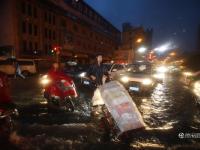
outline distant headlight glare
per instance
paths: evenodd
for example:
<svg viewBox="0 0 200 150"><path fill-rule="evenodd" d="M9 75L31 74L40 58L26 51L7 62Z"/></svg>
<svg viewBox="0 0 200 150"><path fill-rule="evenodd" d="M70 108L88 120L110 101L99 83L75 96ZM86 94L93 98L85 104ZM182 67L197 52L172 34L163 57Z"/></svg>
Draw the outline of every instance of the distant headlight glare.
<svg viewBox="0 0 200 150"><path fill-rule="evenodd" d="M121 78L121 81L125 83L129 82L129 78L126 76L125 76Z"/></svg>
<svg viewBox="0 0 200 150"><path fill-rule="evenodd" d="M144 85L149 85L153 83L154 82L150 79L144 79L142 83Z"/></svg>
<svg viewBox="0 0 200 150"><path fill-rule="evenodd" d="M87 73L83 72L78 76L83 77L87 76L86 75L86 74Z"/></svg>

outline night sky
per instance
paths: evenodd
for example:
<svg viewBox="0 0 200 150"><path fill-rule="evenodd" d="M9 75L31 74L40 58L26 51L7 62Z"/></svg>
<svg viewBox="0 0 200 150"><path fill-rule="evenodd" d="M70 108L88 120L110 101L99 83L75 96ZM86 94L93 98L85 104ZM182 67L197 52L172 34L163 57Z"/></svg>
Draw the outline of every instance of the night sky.
<svg viewBox="0 0 200 150"><path fill-rule="evenodd" d="M174 43L178 47L182 49L187 51L196 49L197 45L197 34L198 26L200 23L200 0L84 0L104 17L109 21L116 27L121 30L122 23L129 22L135 26L142 25L146 28L151 27L154 29L153 44L154 47L158 46L170 41Z"/></svg>

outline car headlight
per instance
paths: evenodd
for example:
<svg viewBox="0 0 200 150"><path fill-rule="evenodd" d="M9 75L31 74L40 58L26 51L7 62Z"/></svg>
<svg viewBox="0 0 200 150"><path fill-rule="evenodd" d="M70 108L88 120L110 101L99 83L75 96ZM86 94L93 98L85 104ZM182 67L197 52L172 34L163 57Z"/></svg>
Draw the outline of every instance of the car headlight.
<svg viewBox="0 0 200 150"><path fill-rule="evenodd" d="M43 85L46 85L50 83L50 78L49 80L48 75L44 75L41 79L40 83Z"/></svg>
<svg viewBox="0 0 200 150"><path fill-rule="evenodd" d="M198 81L194 83L194 89L200 89L200 81Z"/></svg>
<svg viewBox="0 0 200 150"><path fill-rule="evenodd" d="M157 68L156 67L156 71L160 73L166 73L168 70L169 69L165 66L161 66Z"/></svg>
<svg viewBox="0 0 200 150"><path fill-rule="evenodd" d="M191 72L183 72L183 75L186 76L192 76L194 74Z"/></svg>
<svg viewBox="0 0 200 150"><path fill-rule="evenodd" d="M149 85L153 83L154 82L150 79L144 79L142 82L143 85Z"/></svg>
<svg viewBox="0 0 200 150"><path fill-rule="evenodd" d="M86 75L86 74L87 73L83 72L78 76L83 77L87 76Z"/></svg>
<svg viewBox="0 0 200 150"><path fill-rule="evenodd" d="M123 77L121 77L121 81L125 83L129 82L129 77L125 76Z"/></svg>

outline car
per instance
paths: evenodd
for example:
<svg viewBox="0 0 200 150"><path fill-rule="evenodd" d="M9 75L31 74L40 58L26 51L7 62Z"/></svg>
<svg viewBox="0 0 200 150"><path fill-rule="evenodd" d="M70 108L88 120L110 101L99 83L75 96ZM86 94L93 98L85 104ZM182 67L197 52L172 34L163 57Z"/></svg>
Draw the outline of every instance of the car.
<svg viewBox="0 0 200 150"><path fill-rule="evenodd" d="M109 63L103 63L103 65L106 69L108 73L108 77L109 77L106 81L106 82L113 79L116 76L125 70L125 65L121 64ZM80 74L80 76L82 80L82 84L85 86L94 88L95 87L95 83L92 81L90 79L87 74L87 71L89 70L86 70ZM89 68L89 67L90 66L86 67Z"/></svg>
<svg viewBox="0 0 200 150"><path fill-rule="evenodd" d="M89 65L85 64L86 65L78 64L73 65L69 64L66 64L64 68L64 73L68 75L72 78L73 78L76 83L80 83L83 77L85 77L87 73L87 71L89 67Z"/></svg>
<svg viewBox="0 0 200 150"><path fill-rule="evenodd" d="M183 72L181 77L180 80L183 84L184 86L185 84L185 88L191 89L193 93L197 96L198 103L200 103L200 70L198 71L187 71L189 70Z"/></svg>
<svg viewBox="0 0 200 150"><path fill-rule="evenodd" d="M126 71L123 72L116 76L114 79L117 80L123 84L127 90L131 93L151 93L154 88L156 84L156 82L154 78L152 76L151 64L145 63L136 63L134 64L130 64L126 66Z"/></svg>
<svg viewBox="0 0 200 150"><path fill-rule="evenodd" d="M28 76L34 74L36 74L37 73L36 64L34 60L30 59L15 59L9 58L5 60L1 60L0 63L0 71L1 71L8 75L14 75L16 70L15 66L15 62L16 60L19 64L21 71L24 76Z"/></svg>
<svg viewBox="0 0 200 150"><path fill-rule="evenodd" d="M186 86L191 86L195 80L196 81L200 76L200 71L192 72L194 71L190 71L186 70L188 71L184 71L182 74L180 81Z"/></svg>
<svg viewBox="0 0 200 150"><path fill-rule="evenodd" d="M103 64L107 69L109 73L111 79L115 78L115 77L121 73L123 73L126 69L126 65L122 64L119 64L113 63L111 64Z"/></svg>
<svg viewBox="0 0 200 150"><path fill-rule="evenodd" d="M21 71L24 76L27 76L32 75L37 73L37 71L36 67L37 69L35 61L32 59L19 59L17 60L20 66Z"/></svg>

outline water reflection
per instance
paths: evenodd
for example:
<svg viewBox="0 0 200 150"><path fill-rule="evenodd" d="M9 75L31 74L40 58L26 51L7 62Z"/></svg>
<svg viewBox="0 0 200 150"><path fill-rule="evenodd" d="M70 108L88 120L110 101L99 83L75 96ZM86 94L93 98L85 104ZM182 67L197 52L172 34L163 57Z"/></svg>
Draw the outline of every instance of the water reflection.
<svg viewBox="0 0 200 150"><path fill-rule="evenodd" d="M198 98L200 99L200 81L196 81L194 84L193 91Z"/></svg>
<svg viewBox="0 0 200 150"><path fill-rule="evenodd" d="M195 103L194 99L189 91L186 91L180 83L176 80L172 78L170 78L161 84L158 84L155 88L151 96L143 98L141 96L140 99L139 110L140 110L143 116L144 120L148 127L147 128L153 129L157 129L166 130L174 128L175 125L180 124L180 126L192 126L192 124L198 124L199 126L198 119L199 115L197 115Z"/></svg>
<svg viewBox="0 0 200 150"><path fill-rule="evenodd" d="M168 116L168 110L170 109L171 105L171 99L169 98L168 91L169 90L164 83L162 84L158 84L152 94L151 97L142 99L142 100L140 108L143 114L144 119L148 126L152 128L156 128L167 129L172 128L173 123L175 122L177 122L173 120L169 122L170 121L166 119Z"/></svg>

